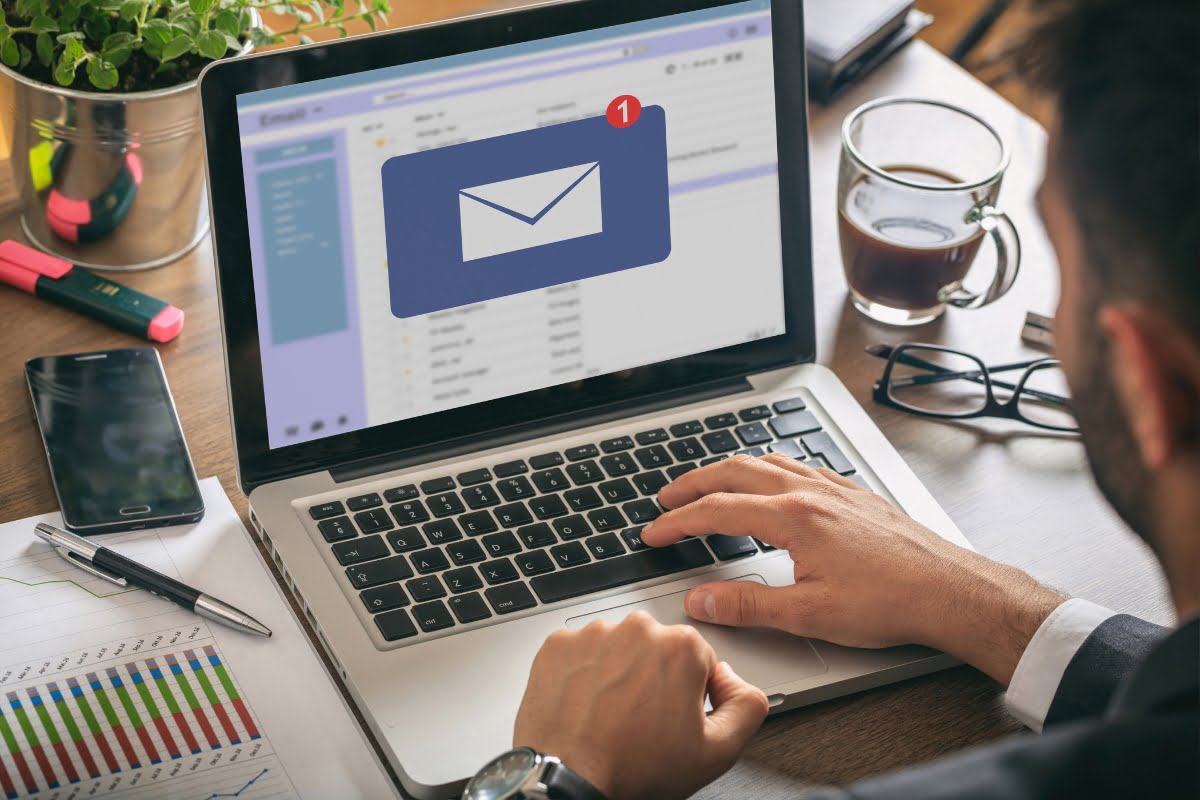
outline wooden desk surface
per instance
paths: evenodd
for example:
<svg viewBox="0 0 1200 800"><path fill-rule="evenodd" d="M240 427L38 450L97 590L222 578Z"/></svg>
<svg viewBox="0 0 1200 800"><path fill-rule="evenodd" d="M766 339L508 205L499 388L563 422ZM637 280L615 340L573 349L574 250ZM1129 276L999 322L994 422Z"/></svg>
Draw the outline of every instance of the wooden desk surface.
<svg viewBox="0 0 1200 800"><path fill-rule="evenodd" d="M1006 424L950 425L925 421L874 406L869 392L882 364L862 352L867 343L918 340L946 343L998 360L1026 352L1018 337L1025 310L1053 311L1057 291L1052 255L1032 209L1031 197L1040 175L1044 133L1017 110L922 43L914 43L832 108L815 108L811 125L819 359L837 372L979 550L1022 567L1060 589L1163 623L1171 618L1164 584L1147 550L1138 545L1103 504L1088 476L1081 446L1072 439L1042 436ZM846 113L866 99L891 94L923 95L953 100L980 113L1002 131L1014 153L1002 199L1021 232L1025 247L1023 273L1009 296L982 312L952 312L941 321L913 330L890 329L871 323L848 306L836 242L835 189L839 125ZM919 762L1021 730L1003 707L1000 688L973 669L958 669L771 718L733 771L698 795L704 798L784 798L813 783L838 784ZM23 378L22 361L33 356L130 346L139 342L100 324L8 289L0 289L0 522L53 509L55 501ZM160 349L199 475L218 475L244 519L247 505L235 482L211 250L207 242L180 262L154 271L119 277L135 288L173 301L188 313L182 337ZM12 219L0 222L2 236L19 237L19 225Z"/></svg>

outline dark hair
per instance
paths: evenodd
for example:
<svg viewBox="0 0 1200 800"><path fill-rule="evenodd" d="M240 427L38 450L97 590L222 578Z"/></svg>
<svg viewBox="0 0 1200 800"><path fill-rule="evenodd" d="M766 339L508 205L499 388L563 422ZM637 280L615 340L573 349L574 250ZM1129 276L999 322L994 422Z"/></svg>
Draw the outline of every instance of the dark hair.
<svg viewBox="0 0 1200 800"><path fill-rule="evenodd" d="M1036 22L1013 51L1013 65L1026 84L1050 94L1057 103L1059 134L1055 153L1066 195L1085 239L1088 280L1101 297L1131 297L1161 304L1200 341L1200 5L1194 0L1032 0Z"/></svg>

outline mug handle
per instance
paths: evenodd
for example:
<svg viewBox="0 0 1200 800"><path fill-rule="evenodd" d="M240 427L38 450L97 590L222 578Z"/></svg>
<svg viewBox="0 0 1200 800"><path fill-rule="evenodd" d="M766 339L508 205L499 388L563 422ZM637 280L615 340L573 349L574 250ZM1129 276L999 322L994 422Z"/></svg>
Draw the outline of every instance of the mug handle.
<svg viewBox="0 0 1200 800"><path fill-rule="evenodd" d="M963 309L977 309L990 304L1008 292L1017 278L1021 259L1021 248L1019 234L1008 216L989 204L974 207L967 215L966 221L976 223L994 240L997 254L997 265L995 275L989 288L981 294L969 291L958 282L946 286L939 293L939 301Z"/></svg>

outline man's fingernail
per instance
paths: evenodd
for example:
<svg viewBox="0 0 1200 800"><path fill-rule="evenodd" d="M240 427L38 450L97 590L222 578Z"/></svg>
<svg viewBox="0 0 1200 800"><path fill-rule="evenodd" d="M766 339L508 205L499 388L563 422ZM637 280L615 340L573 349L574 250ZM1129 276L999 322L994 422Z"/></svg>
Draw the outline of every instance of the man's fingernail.
<svg viewBox="0 0 1200 800"><path fill-rule="evenodd" d="M711 592L706 590L692 592L688 599L688 613L695 618L709 620L714 619L716 614L715 599Z"/></svg>

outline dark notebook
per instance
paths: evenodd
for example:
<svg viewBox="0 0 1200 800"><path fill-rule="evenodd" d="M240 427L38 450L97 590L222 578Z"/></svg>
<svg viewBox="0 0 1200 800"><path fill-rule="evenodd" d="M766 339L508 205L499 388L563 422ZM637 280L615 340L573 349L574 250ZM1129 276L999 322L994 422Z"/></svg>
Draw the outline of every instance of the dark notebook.
<svg viewBox="0 0 1200 800"><path fill-rule="evenodd" d="M804 0L807 58L811 97L827 103L858 78L869 72L932 21L932 17L914 9L915 0Z"/></svg>

